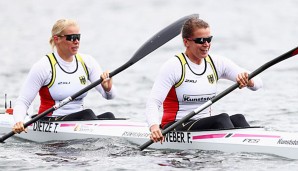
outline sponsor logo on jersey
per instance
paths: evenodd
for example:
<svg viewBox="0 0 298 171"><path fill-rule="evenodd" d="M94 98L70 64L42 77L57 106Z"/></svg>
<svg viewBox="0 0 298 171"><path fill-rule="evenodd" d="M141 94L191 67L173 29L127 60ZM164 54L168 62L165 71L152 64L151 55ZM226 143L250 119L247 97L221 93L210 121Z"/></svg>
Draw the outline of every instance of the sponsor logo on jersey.
<svg viewBox="0 0 298 171"><path fill-rule="evenodd" d="M186 79L185 82L192 83L196 83L198 81L196 80Z"/></svg>
<svg viewBox="0 0 298 171"><path fill-rule="evenodd" d="M66 81L62 81L57 83L59 84L57 85L62 85L69 84L71 83Z"/></svg>
<svg viewBox="0 0 298 171"><path fill-rule="evenodd" d="M188 95L184 94L183 97L183 101L186 102L205 102L210 100L215 97L215 94L211 94L199 95Z"/></svg>

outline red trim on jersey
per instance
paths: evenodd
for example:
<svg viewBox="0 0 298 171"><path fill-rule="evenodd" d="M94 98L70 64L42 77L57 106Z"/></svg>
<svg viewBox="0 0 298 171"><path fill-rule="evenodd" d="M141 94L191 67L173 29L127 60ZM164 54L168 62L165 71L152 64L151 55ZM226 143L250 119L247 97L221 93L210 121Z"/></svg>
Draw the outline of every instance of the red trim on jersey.
<svg viewBox="0 0 298 171"><path fill-rule="evenodd" d="M177 97L177 96L174 85L170 90L163 104L164 113L162 118L161 127L163 127L168 123L175 121L177 113L179 109L179 103Z"/></svg>
<svg viewBox="0 0 298 171"><path fill-rule="evenodd" d="M40 114L50 108L55 105L55 101L53 99L50 94L49 89L47 86L42 87L39 91L40 99L41 103L39 109L38 114ZM50 113L46 116L50 116L53 114L51 113Z"/></svg>

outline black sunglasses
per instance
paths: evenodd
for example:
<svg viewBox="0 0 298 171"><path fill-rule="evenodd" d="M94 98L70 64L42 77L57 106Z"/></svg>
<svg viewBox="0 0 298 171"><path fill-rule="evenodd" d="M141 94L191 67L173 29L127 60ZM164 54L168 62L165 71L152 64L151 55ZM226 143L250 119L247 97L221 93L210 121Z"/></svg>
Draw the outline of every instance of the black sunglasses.
<svg viewBox="0 0 298 171"><path fill-rule="evenodd" d="M69 41L76 41L76 40L80 41L80 34L71 34L67 35L60 35L57 37L66 37L66 40Z"/></svg>
<svg viewBox="0 0 298 171"><path fill-rule="evenodd" d="M213 37L214 36L209 36L211 37L203 38L199 38L189 39L187 40L193 41L197 44L204 44L206 42L210 43Z"/></svg>

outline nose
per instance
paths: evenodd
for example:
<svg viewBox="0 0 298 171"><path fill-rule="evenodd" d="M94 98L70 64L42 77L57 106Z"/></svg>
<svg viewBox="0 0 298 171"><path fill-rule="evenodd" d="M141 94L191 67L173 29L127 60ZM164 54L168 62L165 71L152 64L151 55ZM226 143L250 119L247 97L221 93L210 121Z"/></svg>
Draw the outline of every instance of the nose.
<svg viewBox="0 0 298 171"><path fill-rule="evenodd" d="M208 41L203 41L205 42L201 45L205 46L209 46L211 43L212 42L208 43Z"/></svg>
<svg viewBox="0 0 298 171"><path fill-rule="evenodd" d="M73 43L77 44L78 43L81 41L77 38L76 37L73 41Z"/></svg>

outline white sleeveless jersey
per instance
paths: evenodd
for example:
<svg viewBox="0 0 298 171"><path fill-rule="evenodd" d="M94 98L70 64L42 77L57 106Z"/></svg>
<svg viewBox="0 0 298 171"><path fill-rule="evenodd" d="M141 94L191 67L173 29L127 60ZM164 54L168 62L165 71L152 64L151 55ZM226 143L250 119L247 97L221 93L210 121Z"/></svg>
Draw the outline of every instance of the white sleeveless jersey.
<svg viewBox="0 0 298 171"><path fill-rule="evenodd" d="M75 57L77 68L72 72L68 72L64 70L59 64L57 60L53 54L48 54L47 57L49 58L52 68L52 78L50 82L47 86L42 87L39 92L40 93L41 103L39 113L41 113L47 109L79 91L86 87L88 84L88 71L80 55L78 53ZM52 116L63 116L63 115L83 110L83 99L87 94L86 92L72 101L58 109L53 112Z"/></svg>
<svg viewBox="0 0 298 171"><path fill-rule="evenodd" d="M78 54L74 57L72 62L67 62L62 59L59 54L54 52L54 53L43 57L33 65L21 89L19 96L15 102L13 115L16 122L23 121L26 115L28 109L38 93L40 93L41 102L38 114L54 106L58 101L63 100L67 97L73 95L87 85L89 82L92 83L100 79L100 74L103 72L101 67L92 56L85 54ZM87 95L85 94L77 99L68 103L54 112L53 116L59 116L79 111L83 109L83 102L82 98ZM110 91L106 93L101 84L94 87L102 96L104 98L108 100L116 97L116 90L114 84Z"/></svg>
<svg viewBox="0 0 298 171"><path fill-rule="evenodd" d="M236 82L237 74L244 72L250 72L235 64L230 60L222 56L213 55L205 57L199 65L191 62L186 55L182 53L176 57L170 58L162 67L155 81L146 105L146 110L145 114L149 128L153 125L160 124L163 126L168 123L180 119L191 112L210 99L215 96L217 85L217 80L222 79L230 80ZM210 107L191 118L196 119L207 117L213 114ZM247 88L254 91L262 87L262 80L257 76L253 78L255 86ZM161 110L163 106L163 115L160 117Z"/></svg>
<svg viewBox="0 0 298 171"><path fill-rule="evenodd" d="M202 65L203 69L201 73L197 73L192 70L185 58L184 54L180 54L176 57L178 57L180 61L182 66L181 77L180 81L173 86L170 90L163 104L164 114L162 120L162 125L175 120L184 117L186 113L192 112L194 108L196 108L214 97L215 97L217 88L217 74L213 62L209 56L202 60ZM207 108L194 117L199 118L210 116L210 108Z"/></svg>

